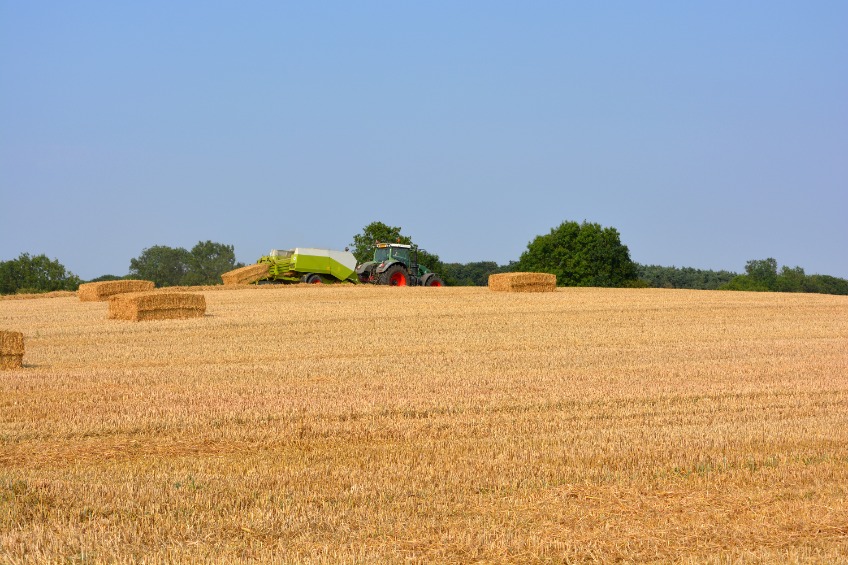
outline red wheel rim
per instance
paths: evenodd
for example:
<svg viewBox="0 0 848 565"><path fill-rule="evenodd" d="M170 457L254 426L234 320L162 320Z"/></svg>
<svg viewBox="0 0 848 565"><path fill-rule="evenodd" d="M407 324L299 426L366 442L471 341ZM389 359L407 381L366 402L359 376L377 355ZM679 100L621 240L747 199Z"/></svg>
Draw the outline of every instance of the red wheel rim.
<svg viewBox="0 0 848 565"><path fill-rule="evenodd" d="M443 285L441 281L435 281L429 286L438 287L442 287Z"/></svg>
<svg viewBox="0 0 848 565"><path fill-rule="evenodd" d="M390 284L393 286L407 286L407 281L406 277L403 272L399 271L392 274L390 278Z"/></svg>

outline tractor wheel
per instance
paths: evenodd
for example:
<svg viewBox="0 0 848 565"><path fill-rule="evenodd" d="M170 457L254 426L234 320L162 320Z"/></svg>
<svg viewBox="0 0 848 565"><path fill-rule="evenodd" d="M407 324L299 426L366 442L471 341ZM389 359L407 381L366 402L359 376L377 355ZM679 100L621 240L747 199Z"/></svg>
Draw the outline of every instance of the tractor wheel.
<svg viewBox="0 0 848 565"><path fill-rule="evenodd" d="M312 274L306 275L303 279L305 283L312 284L322 284L323 282L320 276L316 274Z"/></svg>
<svg viewBox="0 0 848 565"><path fill-rule="evenodd" d="M432 274L425 277L422 281L422 285L426 287L441 287L445 286L443 281L438 275Z"/></svg>
<svg viewBox="0 0 848 565"><path fill-rule="evenodd" d="M380 277L380 284L392 286L407 286L409 283L409 277L407 272L403 266L397 264L388 268Z"/></svg>

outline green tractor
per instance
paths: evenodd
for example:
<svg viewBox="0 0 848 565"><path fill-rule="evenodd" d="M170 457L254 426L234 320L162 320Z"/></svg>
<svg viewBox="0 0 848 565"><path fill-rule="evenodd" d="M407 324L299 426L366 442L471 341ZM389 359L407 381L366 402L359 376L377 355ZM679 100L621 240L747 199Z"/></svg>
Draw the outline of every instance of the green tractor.
<svg viewBox="0 0 848 565"><path fill-rule="evenodd" d="M360 282L366 283L395 286L418 286L439 287L444 286L443 280L436 274L418 263L419 251L418 247L413 245L381 243L377 242L374 252L373 260L362 263L356 267L356 273Z"/></svg>

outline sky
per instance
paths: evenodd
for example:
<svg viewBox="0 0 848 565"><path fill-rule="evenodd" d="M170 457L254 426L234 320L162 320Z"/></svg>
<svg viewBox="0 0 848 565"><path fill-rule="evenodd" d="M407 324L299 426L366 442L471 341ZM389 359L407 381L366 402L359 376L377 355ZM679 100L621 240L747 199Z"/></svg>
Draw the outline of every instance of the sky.
<svg viewBox="0 0 848 565"><path fill-rule="evenodd" d="M397 227L446 262L516 261L531 240L566 221L589 222L617 229L633 260L645 264L743 272L747 260L768 258L813 273L848 276L848 1L723 1L353 2L85 1L72 2L0 0L0 260L45 253L85 280L105 274L126 275L130 260L155 244L189 248L206 239L234 246L238 260L250 264L273 248L312 247L343 248L373 220Z"/></svg>

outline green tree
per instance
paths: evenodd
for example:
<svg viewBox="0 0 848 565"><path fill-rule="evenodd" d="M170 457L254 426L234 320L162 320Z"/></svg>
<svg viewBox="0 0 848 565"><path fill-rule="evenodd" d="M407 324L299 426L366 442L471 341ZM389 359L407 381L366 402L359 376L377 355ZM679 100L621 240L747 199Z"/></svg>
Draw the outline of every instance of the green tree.
<svg viewBox="0 0 848 565"><path fill-rule="evenodd" d="M236 262L234 246L217 243L208 240L199 242L192 248L187 258L187 271L181 283L185 285L210 285L221 284L221 274L244 265Z"/></svg>
<svg viewBox="0 0 848 565"><path fill-rule="evenodd" d="M190 253L183 248L172 248L167 246L158 245L144 249L139 257L131 259L129 271L131 277L152 281L159 287L176 286L183 284L183 280L189 269Z"/></svg>
<svg viewBox="0 0 848 565"><path fill-rule="evenodd" d="M223 284L219 275L244 265L235 261L234 246L208 241L199 241L190 251L183 248L175 248L159 245L144 249L140 256L131 260L129 277L152 281L159 287L187 285L185 286Z"/></svg>
<svg viewBox="0 0 848 565"><path fill-rule="evenodd" d="M378 221L369 224L364 227L362 233L353 236L353 241L350 245L351 251L359 264L371 260L375 243L378 242L412 244L412 240L410 237L401 235L401 228L390 226Z"/></svg>
<svg viewBox="0 0 848 565"><path fill-rule="evenodd" d="M638 277L647 282L650 287L659 288L715 290L731 281L738 274L727 271L717 271L697 269L686 267L681 268L673 267L664 267L656 265L645 265L637 264Z"/></svg>
<svg viewBox="0 0 848 565"><path fill-rule="evenodd" d="M769 289L773 289L775 285L777 277L777 261L773 258L769 258L762 260L751 260L746 263L745 271L750 278L754 281Z"/></svg>
<svg viewBox="0 0 848 565"><path fill-rule="evenodd" d="M751 291L756 292L766 292L771 289L763 283L754 279L748 275L738 275L725 284L720 287L719 290Z"/></svg>
<svg viewBox="0 0 848 565"><path fill-rule="evenodd" d="M848 295L848 280L826 275L806 275L804 269L797 266L793 268L784 265L778 273L778 262L772 258L761 260L751 260L746 263L746 274L737 276L719 289L724 290L791 292L797 292Z"/></svg>
<svg viewBox="0 0 848 565"><path fill-rule="evenodd" d="M557 278L557 284L561 286L581 286L612 287L631 286L637 279L637 269L630 257L628 248L620 242L620 236L615 228L602 228L599 224L584 222L580 224L573 222L564 222L548 234L539 236L529 243L527 250L520 256L517 267L519 271L543 272L555 274Z"/></svg>
<svg viewBox="0 0 848 565"><path fill-rule="evenodd" d="M77 276L70 272L57 260L51 260L44 254L31 256L27 253L23 253L16 259L0 262L0 294L10 294L22 292L47 292L61 290L76 290L81 282Z"/></svg>
<svg viewBox="0 0 848 565"><path fill-rule="evenodd" d="M827 275L810 275L806 277L805 286L805 291L818 293L840 295L848 295L848 280Z"/></svg>
<svg viewBox="0 0 848 565"><path fill-rule="evenodd" d="M508 266L499 266L495 261L483 261L479 262L472 262L464 264L458 263L443 263L441 274L446 283L452 286L487 286L489 275L508 271Z"/></svg>
<svg viewBox="0 0 848 565"><path fill-rule="evenodd" d="M799 267L791 268L787 266L783 266L779 274L776 278L772 289L779 292L806 292L805 288L807 279L803 268Z"/></svg>
<svg viewBox="0 0 848 565"><path fill-rule="evenodd" d="M128 277L123 276L119 276L110 274L106 274L95 278L88 281L86 281L90 283L111 281L122 280Z"/></svg>

